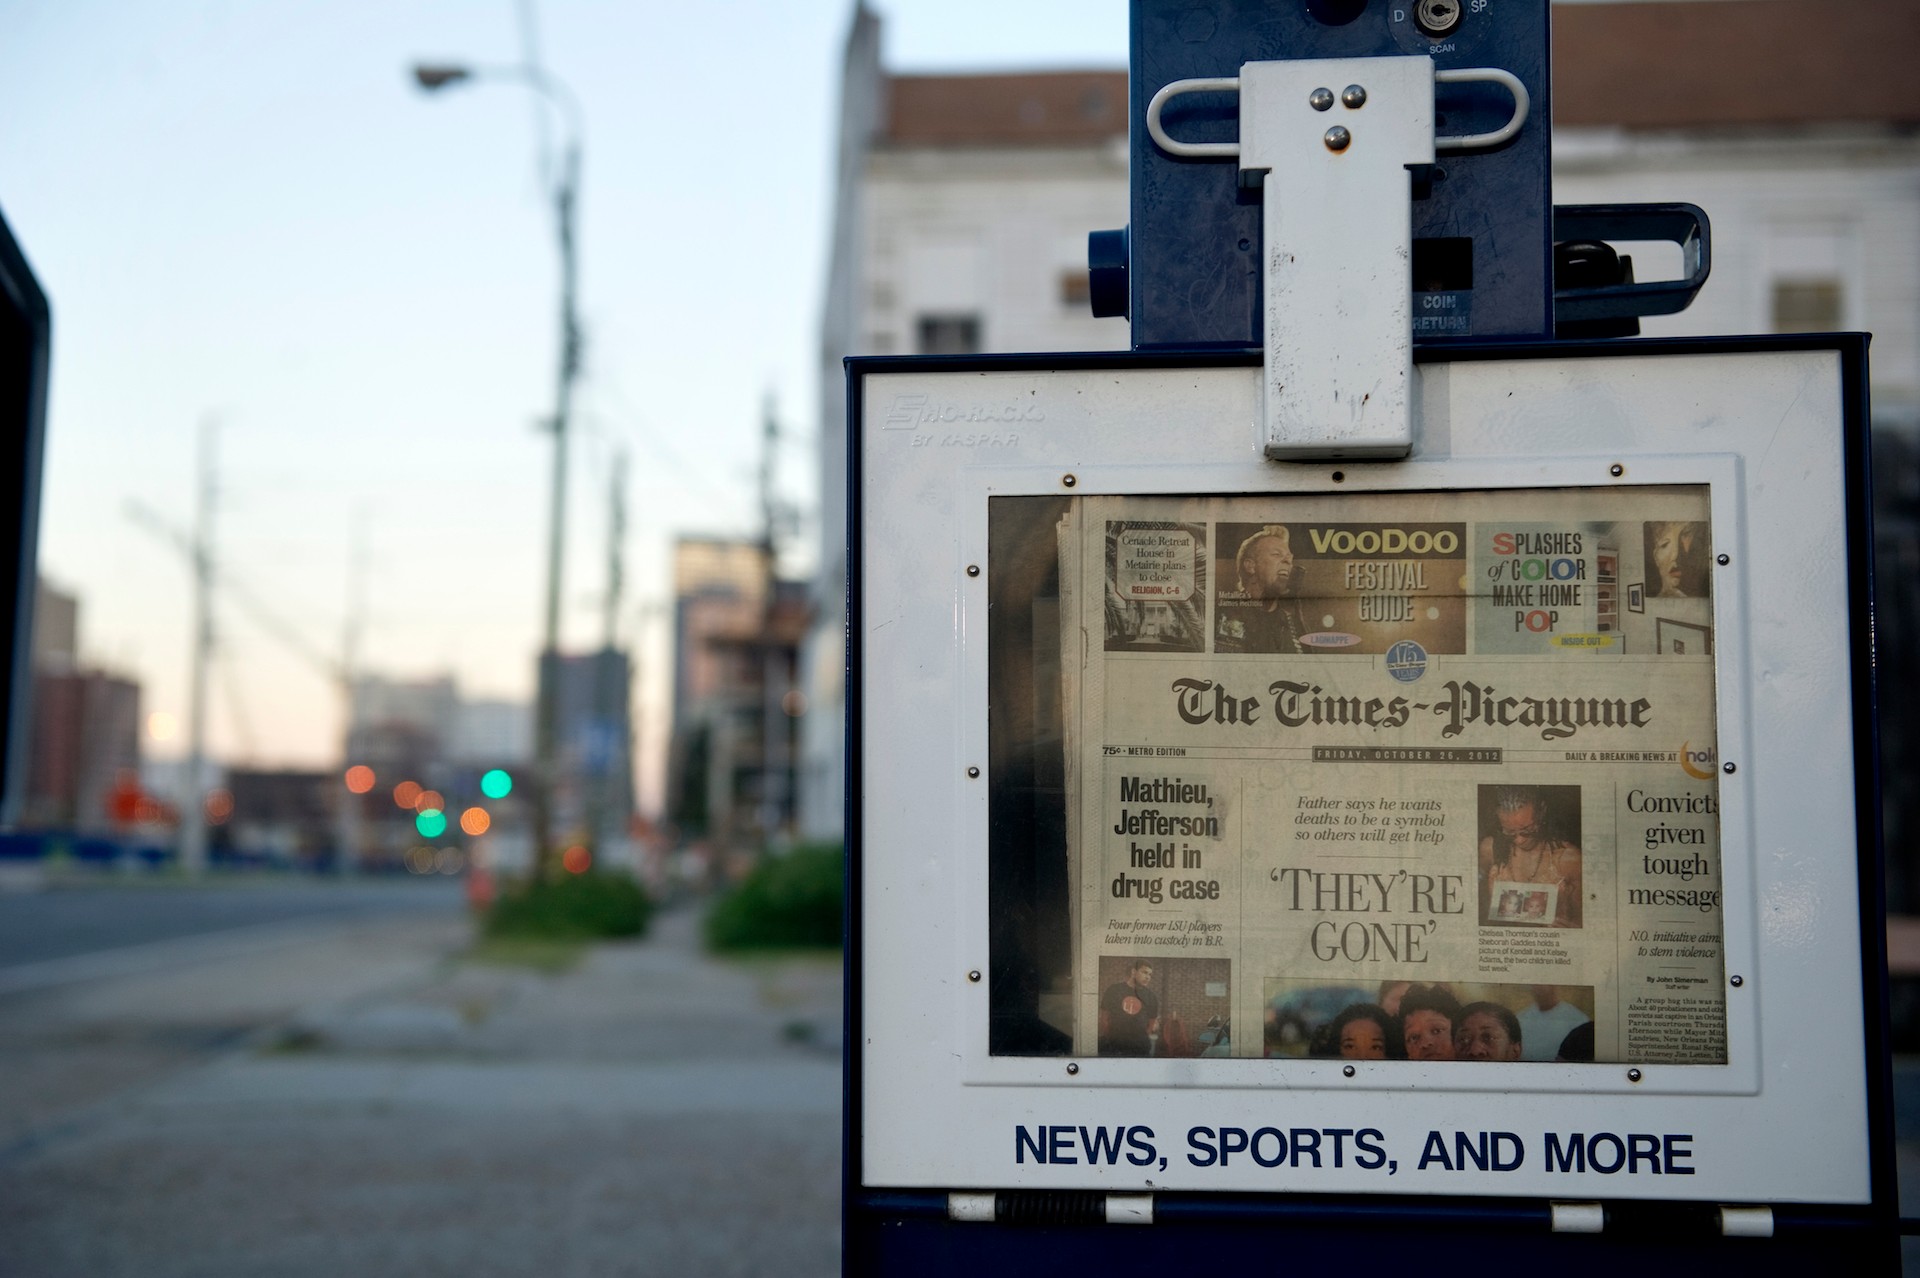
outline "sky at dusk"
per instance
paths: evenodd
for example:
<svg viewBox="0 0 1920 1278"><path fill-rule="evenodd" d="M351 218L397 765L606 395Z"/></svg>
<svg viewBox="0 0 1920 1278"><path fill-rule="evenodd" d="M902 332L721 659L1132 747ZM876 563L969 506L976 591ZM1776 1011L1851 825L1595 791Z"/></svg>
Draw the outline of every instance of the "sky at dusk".
<svg viewBox="0 0 1920 1278"><path fill-rule="evenodd" d="M221 480L214 533L223 570L329 657L342 651L356 536L365 542L363 670L403 677L453 673L467 695L528 698L541 621L551 443L538 424L551 410L558 308L551 210L538 170L541 116L534 95L512 84L472 84L425 96L406 73L417 59L503 66L520 61L520 14L513 1L179 0L162 5L71 0L13 8L0 52L0 204L54 306L53 370L41 539L42 573L80 597L83 657L141 680L149 709L185 718L191 625L189 567L178 550L127 512L136 502L183 529L192 522L197 441L210 421ZM569 481L563 639L574 650L600 642L612 456L629 453L627 592L618 627L640 660L641 767L650 793L661 749L669 543L676 532L754 535L761 402L772 394L784 429L780 492L810 515L787 566L803 571L811 539L817 360L838 68L852 0L725 0L699 5L546 0L536 9L539 54L579 99L584 117L580 307L587 338ZM1126 0L881 0L887 66L904 71L1125 65ZM235 764L332 766L339 759L340 699L326 672L231 606L221 609L210 738L216 755Z"/></svg>

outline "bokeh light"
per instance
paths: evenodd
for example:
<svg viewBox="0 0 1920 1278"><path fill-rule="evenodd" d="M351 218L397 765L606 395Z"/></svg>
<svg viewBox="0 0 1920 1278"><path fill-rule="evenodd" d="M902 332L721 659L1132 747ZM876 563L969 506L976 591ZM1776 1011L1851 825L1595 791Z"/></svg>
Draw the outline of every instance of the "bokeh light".
<svg viewBox="0 0 1920 1278"><path fill-rule="evenodd" d="M459 847L442 847L435 855L435 868L440 874L447 875L458 874L464 867L465 855Z"/></svg>
<svg viewBox="0 0 1920 1278"><path fill-rule="evenodd" d="M213 825L223 824L231 816L234 809L234 801L232 793L225 789L216 789L207 795L204 806L207 819Z"/></svg>
<svg viewBox="0 0 1920 1278"><path fill-rule="evenodd" d="M372 769L364 765L354 765L345 772L345 783L350 792L357 794L364 794L370 792L375 783L375 775Z"/></svg>
<svg viewBox="0 0 1920 1278"><path fill-rule="evenodd" d="M397 784L392 793L393 800L397 806L405 810L414 810L423 788L416 782L407 780Z"/></svg>
<svg viewBox="0 0 1920 1278"><path fill-rule="evenodd" d="M421 846L414 846L405 853L405 863L409 872L415 874L427 874L435 871L435 854L432 848Z"/></svg>
<svg viewBox="0 0 1920 1278"><path fill-rule="evenodd" d="M460 827L467 835L476 836L484 834L490 828L491 820L489 814L482 808L476 806L465 809L460 818Z"/></svg>
<svg viewBox="0 0 1920 1278"><path fill-rule="evenodd" d="M440 792L433 790L422 790L417 796L413 805L416 811L437 810L444 812L447 807L444 797Z"/></svg>
<svg viewBox="0 0 1920 1278"><path fill-rule="evenodd" d="M178 731L178 722L174 715L164 711L154 711L147 718L147 730L150 738L157 742L166 742L174 739Z"/></svg>
<svg viewBox="0 0 1920 1278"><path fill-rule="evenodd" d="M496 800L504 798L511 792L513 784L510 774L501 769L494 769L485 773L480 780L480 789L485 797Z"/></svg>
<svg viewBox="0 0 1920 1278"><path fill-rule="evenodd" d="M424 808L416 816L416 829L421 837L429 839L438 838L445 833L447 826L447 818L442 810L435 808Z"/></svg>
<svg viewBox="0 0 1920 1278"><path fill-rule="evenodd" d="M570 873L578 875L584 873L590 868L592 861L591 852L584 846L576 844L565 849L562 858L563 868Z"/></svg>

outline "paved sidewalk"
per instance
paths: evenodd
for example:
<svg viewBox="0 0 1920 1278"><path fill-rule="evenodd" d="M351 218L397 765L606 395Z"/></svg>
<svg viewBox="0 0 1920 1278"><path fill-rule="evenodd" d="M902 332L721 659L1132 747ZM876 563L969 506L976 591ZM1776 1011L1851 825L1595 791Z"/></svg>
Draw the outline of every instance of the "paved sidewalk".
<svg viewBox="0 0 1920 1278"><path fill-rule="evenodd" d="M367 920L269 952L0 998L0 1152L0 1273L11 1275L341 1275L833 1274L838 1269L840 970L832 962L718 963L698 954L690 914L660 918L647 941L598 948L578 970L559 976L451 961L465 926L450 916Z"/></svg>

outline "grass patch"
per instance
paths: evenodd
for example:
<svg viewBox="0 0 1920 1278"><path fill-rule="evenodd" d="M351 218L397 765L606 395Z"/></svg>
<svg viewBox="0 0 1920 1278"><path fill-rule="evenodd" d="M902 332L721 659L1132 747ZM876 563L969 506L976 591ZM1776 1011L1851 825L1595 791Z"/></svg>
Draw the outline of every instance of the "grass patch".
<svg viewBox="0 0 1920 1278"><path fill-rule="evenodd" d="M777 980L792 968L839 969L842 965L842 951L838 942L831 945L762 945L720 955L731 967L751 973L764 980Z"/></svg>
<svg viewBox="0 0 1920 1278"><path fill-rule="evenodd" d="M483 965L524 969L551 976L561 975L576 968L584 958L589 943L583 940L563 940L517 937L496 937L482 936L461 957L462 961ZM463 1018L474 1024L475 1018L463 1008Z"/></svg>
<svg viewBox="0 0 1920 1278"><path fill-rule="evenodd" d="M843 941L842 904L845 862L843 849L836 845L803 845L784 855L769 855L734 889L713 903L703 923L708 947L721 952L813 951L839 948Z"/></svg>
<svg viewBox="0 0 1920 1278"><path fill-rule="evenodd" d="M259 1049L262 1055L302 1055L322 1050L326 1045L325 1036L311 1027L294 1026L281 1029Z"/></svg>
<svg viewBox="0 0 1920 1278"><path fill-rule="evenodd" d="M574 942L637 937L645 933L653 911L652 903L636 881L621 875L589 873L533 882L502 894L487 915L482 928L486 941L545 941Z"/></svg>

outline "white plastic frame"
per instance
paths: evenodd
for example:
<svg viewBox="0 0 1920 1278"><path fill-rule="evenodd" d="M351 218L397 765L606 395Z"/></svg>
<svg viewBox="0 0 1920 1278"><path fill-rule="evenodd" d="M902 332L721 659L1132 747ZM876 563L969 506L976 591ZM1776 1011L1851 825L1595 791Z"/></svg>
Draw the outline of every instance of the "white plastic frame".
<svg viewBox="0 0 1920 1278"><path fill-rule="evenodd" d="M1638 1082L1627 1079L1625 1064L1516 1063L1431 1066L1408 1061L1363 1063L1347 1078L1340 1060L1211 1059L1200 1063L1172 1060L1017 1057L988 1055L988 990L984 981L968 989L964 1079L967 1083L1055 1087L1325 1087L1344 1091L1374 1089L1520 1093L1752 1094L1759 1086L1752 1000L1730 997L1727 1006L1728 1063L1720 1066L1643 1066ZM1515 490L1622 487L1707 486L1715 546L1743 543L1735 458L1709 455L1636 458L1619 478L1609 473L1618 457L1567 458L1538 462L1416 462L1360 470L1330 464L1314 468L1324 476L1339 470L1347 479L1302 488L1299 476L1270 466L1264 486L1219 466L1087 467L1077 472L1073 495L1273 495ZM1719 778L1725 972L1754 971L1752 868L1747 858L1728 858L1725 848L1745 846L1750 808L1734 799L1744 780L1741 773ZM1719 569L1714 582L1716 738L1722 757L1746 758L1750 731L1744 698L1727 692L1746 685L1744 652L1727 620L1746 612L1741 574ZM965 847L979 849L981 873L964 876L958 897L970 969L986 967L989 939L987 849L990 788L963 775L955 798ZM988 501L996 497L1059 496L1059 476L1031 468L979 468L960 478L963 501L959 572L968 563L987 564ZM962 754L970 759L988 757L987 646L973 642L960 653ZM985 634L985 584L962 596L960 630ZM1063 1072L1065 1059L1074 1059L1076 1074Z"/></svg>
<svg viewBox="0 0 1920 1278"><path fill-rule="evenodd" d="M1624 347L1607 357L1427 363L1416 371L1417 450L1408 462L1274 465L1261 457L1256 368L1091 367L1068 371L869 372L860 388L860 671L866 710L860 728L860 1060L857 1135L866 1186L1383 1192L1848 1203L1869 1201L1848 601L1841 354L1831 350L1642 355ZM1716 549L1731 555L1714 588L1719 750L1739 771L1720 780L1726 971L1744 980L1727 995L1727 1066L1644 1066L1636 1083L1623 1065L1374 1065L1345 1078L1338 1062L1084 1060L987 1057L985 1035L987 943L987 783L985 705L986 504L991 495L1131 493L1223 494L1604 486L1707 483ZM1351 1169L1188 1168L1180 1135L1194 1124L1380 1127L1404 1161L1427 1130L1679 1132L1693 1135L1695 1176L1467 1172L1384 1177ZM1016 1125L1150 1125L1167 1167L1039 1164L1014 1159Z"/></svg>

